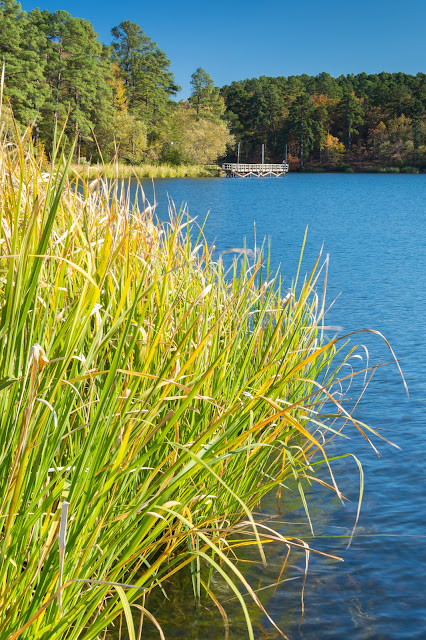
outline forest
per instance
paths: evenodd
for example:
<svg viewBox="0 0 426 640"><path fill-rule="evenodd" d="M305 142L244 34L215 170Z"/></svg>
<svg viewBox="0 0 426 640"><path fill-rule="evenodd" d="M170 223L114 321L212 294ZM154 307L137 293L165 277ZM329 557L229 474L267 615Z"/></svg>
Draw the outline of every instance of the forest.
<svg viewBox="0 0 426 640"><path fill-rule="evenodd" d="M236 82L224 87L221 92L226 104L232 132L240 143L241 161L260 162L261 144L265 144L265 156L269 161L282 162L287 144L289 167L310 170L364 170L373 169L413 171L426 168L426 75L420 72L415 76L402 73L383 73L375 75L362 74L332 77L326 72L313 77L306 75L273 78L263 77Z"/></svg>
<svg viewBox="0 0 426 640"><path fill-rule="evenodd" d="M0 0L0 55L4 62L3 119L7 128L12 126L12 112L19 127L31 126L35 148L49 156L56 132L63 130L66 141L77 141L75 154L81 164L114 159L133 166L145 163L180 165L192 163L202 165L214 164L222 160L235 161L239 142L241 162L260 162L261 144L265 144L265 161L282 162L287 156L291 170L323 171L327 170L360 171L426 171L426 75L420 72L415 76L402 73L352 74L335 78L328 74L253 78L234 82L219 89L207 72L199 67L191 76L191 96L178 102L175 98L179 90L166 55L136 23L125 21L111 29L112 40L109 46L101 43L90 21L74 17L62 10L52 12L36 9L26 13L16 0Z"/></svg>

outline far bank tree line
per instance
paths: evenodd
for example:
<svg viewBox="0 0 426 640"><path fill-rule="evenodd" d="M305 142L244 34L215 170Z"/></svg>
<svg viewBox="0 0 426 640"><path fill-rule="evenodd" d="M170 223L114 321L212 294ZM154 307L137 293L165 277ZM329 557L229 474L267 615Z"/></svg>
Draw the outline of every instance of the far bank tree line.
<svg viewBox="0 0 426 640"><path fill-rule="evenodd" d="M260 159L261 143L265 144L267 160L282 162L287 144L289 162L293 168L344 168L366 169L370 167L426 169L426 75L420 72L415 76L402 73L389 73L349 75L334 78L325 72L314 77L306 75L274 78L264 77L235 82L221 90L232 124L231 130L240 142L240 160L257 163Z"/></svg>
<svg viewBox="0 0 426 640"><path fill-rule="evenodd" d="M179 90L166 55L136 23L125 21L113 28L111 45L105 46L99 40L90 22L61 11L34 10L26 13L15 0L0 0L0 59L5 61L5 104L10 106L21 126L31 125L34 142L48 154L52 146L55 126L64 127L67 139L77 140L76 153L81 161L109 160L115 156L127 163L211 164L221 159L236 160L236 147L240 142L240 161L259 162L261 155L261 144L265 145L266 161L283 162L286 146L292 168L318 169L386 167L394 168L415 167L426 170L426 76L388 73L351 75L334 78L327 74L251 79L235 82L219 90L205 70L198 68L191 77L192 93L188 100L177 102L173 99ZM2 118L9 117L5 107Z"/></svg>

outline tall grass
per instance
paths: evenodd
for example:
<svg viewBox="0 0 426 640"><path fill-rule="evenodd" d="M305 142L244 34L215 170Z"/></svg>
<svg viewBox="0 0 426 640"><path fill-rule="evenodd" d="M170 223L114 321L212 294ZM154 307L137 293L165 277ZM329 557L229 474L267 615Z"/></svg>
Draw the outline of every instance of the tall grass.
<svg viewBox="0 0 426 640"><path fill-rule="evenodd" d="M114 163L97 166L93 166L82 164L73 164L71 170L88 179L97 178L100 174L104 178L112 179L143 178L181 178L188 177L192 178L201 177L210 177L218 175L218 169L201 165L184 165L174 166L166 164L156 165L151 164L135 165L128 165L120 163Z"/></svg>
<svg viewBox="0 0 426 640"><path fill-rule="evenodd" d="M274 486L284 493L286 478L294 478L309 519L304 487L316 478L340 496L325 449L340 428L339 416L369 439L372 431L345 412L340 365L353 353L350 347L342 358L337 340L323 340L324 299L316 293L321 271L316 269L287 294L278 276L269 273L266 256L246 250L227 274L221 260L215 261L201 232L191 240L190 220L172 215L169 224L155 223L151 207L140 208L119 182L91 181L70 175L64 157L53 157L49 172L34 155L29 138L3 139L0 146L0 270L1 303L0 418L0 638L95 639L122 613L132 638L136 637L133 618L143 613L150 618L143 595L154 589L167 589L167 579L177 572L191 568L195 598L215 597L206 568L219 573L236 595L246 616L249 637L254 637L242 589L261 606L230 554L230 547L250 543L258 546L260 560L264 560L263 546L274 534L254 521L253 509ZM304 541L281 538L290 547L305 548ZM226 542L237 531L240 542Z"/></svg>

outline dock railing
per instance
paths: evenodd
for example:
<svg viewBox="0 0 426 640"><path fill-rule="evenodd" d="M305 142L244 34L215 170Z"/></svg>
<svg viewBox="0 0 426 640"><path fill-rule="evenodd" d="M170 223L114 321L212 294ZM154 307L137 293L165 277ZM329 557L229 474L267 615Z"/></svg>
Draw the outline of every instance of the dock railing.
<svg viewBox="0 0 426 640"><path fill-rule="evenodd" d="M233 175L246 176L251 174L256 176L277 175L285 174L289 168L287 163L275 164L268 163L263 164L245 163L222 163L222 169L229 175Z"/></svg>

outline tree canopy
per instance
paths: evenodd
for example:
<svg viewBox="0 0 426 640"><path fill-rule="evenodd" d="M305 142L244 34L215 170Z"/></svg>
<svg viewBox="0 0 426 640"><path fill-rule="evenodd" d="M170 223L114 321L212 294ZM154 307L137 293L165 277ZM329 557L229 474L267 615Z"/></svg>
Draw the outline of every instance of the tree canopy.
<svg viewBox="0 0 426 640"><path fill-rule="evenodd" d="M384 73L369 75L365 73L334 78L325 72L315 76L263 77L234 82L222 88L221 93L225 101L232 132L240 144L242 161L259 162L261 143L265 145L267 160L281 163L287 146L291 167L332 169L352 167L359 170L377 167L401 169L413 167L426 170L426 76L422 72L415 76L401 73ZM235 160L235 152L228 155L229 160Z"/></svg>

